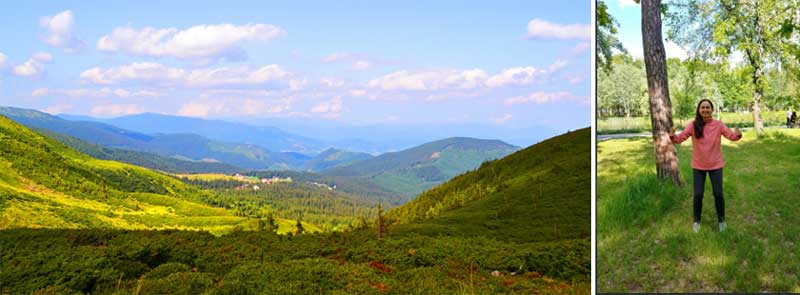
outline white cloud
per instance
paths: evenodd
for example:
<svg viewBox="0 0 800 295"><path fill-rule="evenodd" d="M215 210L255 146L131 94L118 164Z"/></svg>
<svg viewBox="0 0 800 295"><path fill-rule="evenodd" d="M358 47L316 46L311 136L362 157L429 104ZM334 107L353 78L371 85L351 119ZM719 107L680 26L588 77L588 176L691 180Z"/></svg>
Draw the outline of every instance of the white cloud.
<svg viewBox="0 0 800 295"><path fill-rule="evenodd" d="M547 74L547 71L530 67L516 67L512 68L506 69L488 79L486 83L488 87L500 87L512 85L529 85L534 83L543 81Z"/></svg>
<svg viewBox="0 0 800 295"><path fill-rule="evenodd" d="M294 91L298 91L303 89L308 83L309 82L305 79L293 79L289 81L289 88Z"/></svg>
<svg viewBox="0 0 800 295"><path fill-rule="evenodd" d="M620 9L624 9L627 7L631 6L635 7L639 5L632 0L618 0L618 4Z"/></svg>
<svg viewBox="0 0 800 295"><path fill-rule="evenodd" d="M378 78L369 81L367 85L372 88L379 88L385 90L394 90L398 89L409 90L433 90L447 88L451 88L470 89L482 86L488 76L483 70L477 69L460 71L449 70L437 71L411 72L403 70L388 74Z"/></svg>
<svg viewBox="0 0 800 295"><path fill-rule="evenodd" d="M571 49L571 53L574 54L578 54L582 53L590 48L590 44L587 42L582 42L580 43Z"/></svg>
<svg viewBox="0 0 800 295"><path fill-rule="evenodd" d="M105 87L101 89L88 89L84 88L76 89L57 89L39 88L34 90L31 95L37 97L51 95L62 95L74 98L105 98L114 96L122 98L135 97L159 97L165 95L162 93L149 90L132 91L120 88L113 89Z"/></svg>
<svg viewBox="0 0 800 295"><path fill-rule="evenodd" d="M71 10L67 10L52 16L45 16L40 18L40 26L45 28L46 32L43 38L44 42L50 45L63 48L66 52L73 52L83 48L83 42L74 35L73 30L74 17Z"/></svg>
<svg viewBox="0 0 800 295"><path fill-rule="evenodd" d="M0 53L0 68L2 68L5 64L7 60L7 56L1 52Z"/></svg>
<svg viewBox="0 0 800 295"><path fill-rule="evenodd" d="M548 67L548 71L552 73L553 72L557 71L565 67L568 63L567 61L559 59L549 66Z"/></svg>
<svg viewBox="0 0 800 295"><path fill-rule="evenodd" d="M492 120L497 124L503 124L507 122L513 118L514 117L510 114L506 114L501 117L495 118Z"/></svg>
<svg viewBox="0 0 800 295"><path fill-rule="evenodd" d="M571 84L574 85L579 83L583 81L584 79L584 77L579 75L575 75L567 77L567 81Z"/></svg>
<svg viewBox="0 0 800 295"><path fill-rule="evenodd" d="M34 90L31 95L34 97L38 97L45 96L49 94L49 89L47 88L38 88Z"/></svg>
<svg viewBox="0 0 800 295"><path fill-rule="evenodd" d="M44 70L44 66L42 64L31 58L24 63L20 65L14 66L14 73L18 76L34 76L40 74Z"/></svg>
<svg viewBox="0 0 800 295"><path fill-rule="evenodd" d="M313 107L311 110L312 113L326 113L330 117L337 117L341 112L343 108L343 102L340 97L336 97L331 100L322 102Z"/></svg>
<svg viewBox="0 0 800 295"><path fill-rule="evenodd" d="M218 110L221 107L218 105L212 105L208 103L194 102L190 102L183 105L177 114L184 116L197 117L207 117L209 113L216 109Z"/></svg>
<svg viewBox="0 0 800 295"><path fill-rule="evenodd" d="M46 52L37 52L33 54L31 58L37 61L45 63L49 63L52 62L53 58L51 54Z"/></svg>
<svg viewBox="0 0 800 295"><path fill-rule="evenodd" d="M505 105L510 106L517 104L534 103L539 104L556 101L568 99L573 98L570 92L535 92L527 96L521 96L509 98L505 100Z"/></svg>
<svg viewBox="0 0 800 295"><path fill-rule="evenodd" d="M107 104L103 105L97 105L91 108L90 112L92 115L111 116L115 116L135 114L143 112L143 108L137 105L133 104Z"/></svg>
<svg viewBox="0 0 800 295"><path fill-rule="evenodd" d="M237 97L216 98L205 98L188 102L182 105L178 112L179 115L198 117L207 117L211 115L252 115L275 114L285 112L291 109L291 105L294 98L290 97L269 101L263 99L247 98L241 98Z"/></svg>
<svg viewBox="0 0 800 295"><path fill-rule="evenodd" d="M338 78L333 78L327 77L329 78L324 78L320 79L320 84L330 88L337 88L342 87L345 83L344 79Z"/></svg>
<svg viewBox="0 0 800 295"><path fill-rule="evenodd" d="M370 62L363 60L359 60L355 62L354 62L352 66L352 69L357 70L366 70L372 67L372 65Z"/></svg>
<svg viewBox="0 0 800 295"><path fill-rule="evenodd" d="M97 67L86 70L80 76L84 81L96 84L117 84L127 82L148 82L167 85L178 84L193 87L208 87L226 85L251 85L275 82L284 82L291 74L277 65L268 65L255 69L245 66L231 68L227 67L208 69L201 69L189 71L177 68L172 68L156 63L144 62L106 69L102 69Z"/></svg>
<svg viewBox="0 0 800 295"><path fill-rule="evenodd" d="M121 52L141 56L189 58L211 58L224 56L233 57L242 55L242 50L237 46L247 41L268 41L285 34L281 28L267 24L250 24L238 26L230 24L221 24L217 25L199 25L180 31L175 28L159 29L148 27L138 30L128 27L116 27L111 34L101 37L97 43L97 50L112 52Z"/></svg>
<svg viewBox="0 0 800 295"><path fill-rule="evenodd" d="M133 63L129 65L112 68L105 70L98 67L92 68L81 73L80 76L84 81L99 84L115 84L128 81L145 82L153 82L170 83L183 82L187 72L181 69L167 67L157 63L143 62L141 63Z"/></svg>
<svg viewBox="0 0 800 295"><path fill-rule="evenodd" d="M18 76L26 76L24 77L35 76L41 74L44 70L44 63L51 63L53 59L51 54L44 52L35 52L25 63L18 65L14 67L14 73Z"/></svg>
<svg viewBox="0 0 800 295"><path fill-rule="evenodd" d="M535 39L579 39L586 40L590 39L591 26L587 24L572 24L564 25L553 23L540 19L534 19L528 22L528 38Z"/></svg>
<svg viewBox="0 0 800 295"><path fill-rule="evenodd" d="M62 113L67 110L72 109L72 105L68 104L56 104L40 110L43 112L55 115Z"/></svg>
<svg viewBox="0 0 800 295"><path fill-rule="evenodd" d="M280 113L289 109L289 105L284 103L274 104L270 104L265 101L261 100L251 99L245 99L241 105L241 112L246 115L255 115L267 113Z"/></svg>
<svg viewBox="0 0 800 295"><path fill-rule="evenodd" d="M281 81L289 77L290 73L284 70L279 65L267 65L257 69L251 69L250 67L244 66L234 68L222 67L224 68L194 70L188 73L187 77L185 77L185 81L188 86L195 86L204 87L224 85L259 84L276 81Z"/></svg>
<svg viewBox="0 0 800 295"><path fill-rule="evenodd" d="M367 94L367 93L365 90L361 89L353 89L349 91L349 93L350 95L356 97L361 97Z"/></svg>

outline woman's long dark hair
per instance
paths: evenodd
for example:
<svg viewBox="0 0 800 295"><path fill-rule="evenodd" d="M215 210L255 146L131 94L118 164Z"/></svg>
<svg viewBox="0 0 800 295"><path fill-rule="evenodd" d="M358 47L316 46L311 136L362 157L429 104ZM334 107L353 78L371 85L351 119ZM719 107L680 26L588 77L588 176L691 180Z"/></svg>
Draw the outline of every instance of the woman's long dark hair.
<svg viewBox="0 0 800 295"><path fill-rule="evenodd" d="M701 99L698 103L696 110L696 114L693 126L694 126L694 137L697 138L702 138L703 136L703 130L705 123L705 122L702 116L699 111L700 105L705 101L706 101L711 105L712 111L714 108L714 106L712 101L708 99Z"/></svg>

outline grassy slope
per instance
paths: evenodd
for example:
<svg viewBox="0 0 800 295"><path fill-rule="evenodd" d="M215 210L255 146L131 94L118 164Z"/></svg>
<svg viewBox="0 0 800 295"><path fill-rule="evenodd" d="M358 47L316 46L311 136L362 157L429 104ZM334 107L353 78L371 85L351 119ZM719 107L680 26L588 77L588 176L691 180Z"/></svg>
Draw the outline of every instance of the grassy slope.
<svg viewBox="0 0 800 295"><path fill-rule="evenodd" d="M800 130L769 131L767 138L757 141L753 132L745 132L743 141L731 143L723 138L723 153L725 158L724 185L728 230L720 234L716 228L716 217L710 183L706 182L701 232L695 235L691 229L692 216L691 139L678 148L682 178L688 183L684 188L661 184L655 179L652 143L647 139L610 140L598 143L597 188L598 292L800 292L800 260L797 256L800 251L800 211L797 205L797 189L800 185Z"/></svg>
<svg viewBox="0 0 800 295"><path fill-rule="evenodd" d="M4 117L0 116L0 203L0 228L36 227L61 228L108 227L128 229L166 228L201 229L216 232L228 231L237 226L244 228L252 227L251 222L244 218L234 216L230 211L205 205L201 201L206 193L164 175L142 168L117 162L94 159L78 152L53 139L38 134ZM280 220L282 229L292 228L293 222L289 220ZM307 229L314 230L313 225L308 225Z"/></svg>
<svg viewBox="0 0 800 295"><path fill-rule="evenodd" d="M590 130L586 128L550 139L498 160L486 163L475 171L463 174L436 188L426 192L407 204L395 209L388 214L388 218L397 220L401 224L394 225L396 232L413 232L432 235L457 235L462 236L489 235L499 239L526 242L548 241L590 237Z"/></svg>

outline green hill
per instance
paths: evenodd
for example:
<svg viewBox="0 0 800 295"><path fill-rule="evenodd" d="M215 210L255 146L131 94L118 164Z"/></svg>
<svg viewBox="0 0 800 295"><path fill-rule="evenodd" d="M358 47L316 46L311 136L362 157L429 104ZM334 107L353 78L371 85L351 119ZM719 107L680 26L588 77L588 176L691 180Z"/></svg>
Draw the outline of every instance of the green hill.
<svg viewBox="0 0 800 295"><path fill-rule="evenodd" d="M207 205L202 202L210 198L207 192L193 187L165 175L139 167L112 161L101 160L89 157L55 140L39 134L0 115L0 229L28 227L33 228L68 228L179 229L206 230L219 233L229 231L235 228L249 228L254 226L250 219L236 216L232 211ZM279 220L285 230L292 229L293 221ZM305 229L316 230L310 223Z"/></svg>
<svg viewBox="0 0 800 295"><path fill-rule="evenodd" d="M348 165L325 170L323 174L335 176L362 177L369 180L382 188L396 193L406 200L459 174L478 167L482 162L503 157L515 151L516 147L497 140L487 140L459 137L454 137L432 142L398 152L387 153Z"/></svg>
<svg viewBox="0 0 800 295"><path fill-rule="evenodd" d="M590 129L586 128L552 138L514 153L501 159L485 163L479 169L459 176L435 188L425 192L412 201L389 212L388 218L396 222L394 232L434 235L482 236L488 235L499 239L523 242L533 242L585 238L590 237L590 198L591 194Z"/></svg>
<svg viewBox="0 0 800 295"><path fill-rule="evenodd" d="M357 161L368 159L374 157L367 153L353 152L331 148L330 148L310 159L303 164L303 169L311 171L320 171L328 169L347 165Z"/></svg>

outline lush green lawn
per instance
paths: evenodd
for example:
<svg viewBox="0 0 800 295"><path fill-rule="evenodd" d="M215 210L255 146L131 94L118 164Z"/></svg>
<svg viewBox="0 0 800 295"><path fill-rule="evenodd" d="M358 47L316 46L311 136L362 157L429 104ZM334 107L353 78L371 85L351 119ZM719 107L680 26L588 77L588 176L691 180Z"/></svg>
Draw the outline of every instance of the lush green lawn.
<svg viewBox="0 0 800 295"><path fill-rule="evenodd" d="M724 192L728 229L721 233L717 230L716 216L710 182L706 182L702 225L699 233L692 233L691 139L678 148L682 178L687 182L683 188L661 183L656 179L652 140L639 138L598 142L597 171L597 285L599 292L800 292L800 192L800 130L769 130L765 138L756 139L754 132L745 132L743 140L732 143L723 138L723 153L727 164L724 170Z"/></svg>
<svg viewBox="0 0 800 295"><path fill-rule="evenodd" d="M650 132L651 128L650 117L611 117L613 118L597 119L597 134L631 133L646 132ZM719 118L729 126L734 125L741 127L752 127L752 113L722 113ZM762 120L766 126L784 126L786 122L785 117L785 110L781 111L762 112ZM684 127L687 122L694 118L674 118L676 126Z"/></svg>

